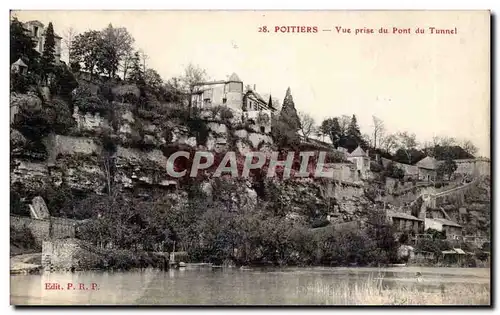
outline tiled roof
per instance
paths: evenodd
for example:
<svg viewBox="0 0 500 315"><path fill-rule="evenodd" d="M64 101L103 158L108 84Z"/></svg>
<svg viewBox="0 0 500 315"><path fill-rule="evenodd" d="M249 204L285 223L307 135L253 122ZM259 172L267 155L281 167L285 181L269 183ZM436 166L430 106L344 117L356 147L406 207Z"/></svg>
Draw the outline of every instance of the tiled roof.
<svg viewBox="0 0 500 315"><path fill-rule="evenodd" d="M236 73L234 73L230 76L228 81L231 81L242 82Z"/></svg>
<svg viewBox="0 0 500 315"><path fill-rule="evenodd" d="M255 91L249 91L248 90L247 95L249 94L253 94L259 101L263 103L267 106L268 105L267 103L262 96Z"/></svg>
<svg viewBox="0 0 500 315"><path fill-rule="evenodd" d="M399 218L404 219L411 220L422 221L422 219L420 219L409 214L388 210L387 213L388 216L391 217Z"/></svg>
<svg viewBox="0 0 500 315"><path fill-rule="evenodd" d="M27 67L27 65L23 62L21 58L20 58L15 62L14 61L13 65L18 65L23 67Z"/></svg>
<svg viewBox="0 0 500 315"><path fill-rule="evenodd" d="M352 157L362 157L366 156L366 154L363 149L359 146L352 152L351 152L349 156Z"/></svg>
<svg viewBox="0 0 500 315"><path fill-rule="evenodd" d="M431 219L438 222L442 224L443 225L459 227L463 227L461 225L453 221L447 219L441 218L434 218L436 219Z"/></svg>
<svg viewBox="0 0 500 315"><path fill-rule="evenodd" d="M423 159L419 161L419 162L415 164L420 168L433 170L437 168L437 160L429 156L428 156Z"/></svg>

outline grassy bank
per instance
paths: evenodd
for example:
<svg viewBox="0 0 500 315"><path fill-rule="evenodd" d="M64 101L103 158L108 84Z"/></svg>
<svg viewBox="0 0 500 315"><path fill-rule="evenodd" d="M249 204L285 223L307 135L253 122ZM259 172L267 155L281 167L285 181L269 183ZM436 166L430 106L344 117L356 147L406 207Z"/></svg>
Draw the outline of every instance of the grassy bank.
<svg viewBox="0 0 500 315"><path fill-rule="evenodd" d="M466 283L449 283L445 284L435 283L431 284L411 283L390 287L383 285L381 280L369 279L368 281L351 285L336 284L343 290L334 291L319 287L313 288L309 288L308 294L319 294L325 296L325 304L358 305L490 305L490 286Z"/></svg>
<svg viewBox="0 0 500 315"><path fill-rule="evenodd" d="M479 289L475 286L464 284L456 284L446 288L441 292L428 292L420 290L416 287L409 289L404 287L396 289L380 289L375 285L360 285L355 288L353 295L355 304L372 305L490 305L490 292L489 288L484 288Z"/></svg>

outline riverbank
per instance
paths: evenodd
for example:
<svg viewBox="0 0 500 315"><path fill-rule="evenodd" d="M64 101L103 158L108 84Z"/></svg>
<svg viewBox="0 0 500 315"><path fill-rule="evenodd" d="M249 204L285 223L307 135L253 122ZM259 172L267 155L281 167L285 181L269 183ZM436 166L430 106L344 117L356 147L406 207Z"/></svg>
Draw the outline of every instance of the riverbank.
<svg viewBox="0 0 500 315"><path fill-rule="evenodd" d="M124 271L87 271L43 273L39 275L11 275L11 303L18 305L165 305L488 305L490 301L490 270L478 268L463 269L459 268L420 268L412 267L390 268L316 267L310 268L255 268L245 269L235 268L190 270L186 269L163 271L151 269ZM94 283L99 287L99 292L66 290L67 285L81 282L86 286ZM61 290L45 290L45 283L57 283L65 288ZM421 276L417 276L416 272L420 272Z"/></svg>
<svg viewBox="0 0 500 315"><path fill-rule="evenodd" d="M42 271L41 257L42 253L33 253L31 254L23 254L14 256L10 258L10 274L36 274Z"/></svg>

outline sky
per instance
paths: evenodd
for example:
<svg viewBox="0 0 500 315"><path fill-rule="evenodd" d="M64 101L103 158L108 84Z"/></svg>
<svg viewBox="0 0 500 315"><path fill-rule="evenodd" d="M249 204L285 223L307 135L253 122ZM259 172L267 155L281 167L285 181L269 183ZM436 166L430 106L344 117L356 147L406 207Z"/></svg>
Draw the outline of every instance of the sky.
<svg viewBox="0 0 500 315"><path fill-rule="evenodd" d="M125 27L135 39L135 48L143 50L148 56L147 67L155 69L165 80L182 74L187 64L192 63L205 69L212 79L221 80L236 72L245 85L255 85L258 92L283 100L287 88L290 87L297 110L309 113L319 125L324 118L345 115L356 115L362 133L373 134L373 115L383 120L388 133L403 131L415 133L419 142L430 141L433 136L445 136L471 140L479 149L478 155L490 158L490 17L488 11L231 11L16 11L15 15L22 21L38 20L45 24L52 21L56 33L62 36L70 26L79 32L104 29L110 22L115 27ZM275 32L275 27L292 26L318 27L317 33ZM454 30L457 34L430 34L430 27ZM372 34L355 34L355 29L374 29ZM393 34L393 26L401 30L410 28L410 33ZM351 33L337 33L336 28L351 29ZM389 34L377 33L381 27L388 28ZM259 32L259 27L267 26L269 33ZM424 29L425 34L415 34L416 28Z"/></svg>

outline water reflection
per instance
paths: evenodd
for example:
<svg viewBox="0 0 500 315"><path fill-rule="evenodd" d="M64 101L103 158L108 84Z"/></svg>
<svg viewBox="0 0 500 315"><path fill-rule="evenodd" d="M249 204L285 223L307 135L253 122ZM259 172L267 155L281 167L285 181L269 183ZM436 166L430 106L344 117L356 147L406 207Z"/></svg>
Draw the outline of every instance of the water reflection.
<svg viewBox="0 0 500 315"><path fill-rule="evenodd" d="M165 272L151 269L142 271L122 272L102 272L46 273L39 275L11 275L11 304L107 304L142 304L195 305L206 304L210 305L239 304L345 304L354 301L353 295L369 282L372 290L397 290L403 288L407 290L416 289L420 292L433 292L445 294L458 283L489 288L489 269L463 269L459 272L437 268L419 269L422 274L422 282L417 281L415 277L416 271L410 268L395 270L360 268L288 268L284 269L261 269L243 270L237 269L211 270L170 270ZM61 284L62 290L47 290L47 284ZM89 289L92 283L98 285L96 290ZM79 289L82 283L85 289Z"/></svg>

